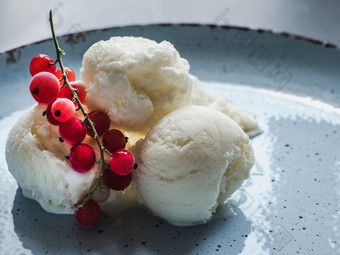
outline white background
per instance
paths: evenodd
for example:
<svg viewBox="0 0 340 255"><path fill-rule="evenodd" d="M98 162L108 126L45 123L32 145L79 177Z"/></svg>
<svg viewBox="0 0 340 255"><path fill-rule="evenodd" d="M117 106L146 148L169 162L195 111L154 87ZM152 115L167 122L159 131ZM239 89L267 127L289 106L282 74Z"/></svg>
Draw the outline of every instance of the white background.
<svg viewBox="0 0 340 255"><path fill-rule="evenodd" d="M190 0L173 0L161 1L157 0L141 1L124 0L118 1L84 0L62 0L58 1L52 0L0 0L0 52L7 50L29 43L50 37L50 32L47 20L48 9L53 9L55 14L56 30L58 35L66 33L98 28L135 24L174 23L208 23L233 25L274 30L278 32L287 32L317 39L340 46L340 1L334 0L232 0L225 1L211 0L206 1Z"/></svg>

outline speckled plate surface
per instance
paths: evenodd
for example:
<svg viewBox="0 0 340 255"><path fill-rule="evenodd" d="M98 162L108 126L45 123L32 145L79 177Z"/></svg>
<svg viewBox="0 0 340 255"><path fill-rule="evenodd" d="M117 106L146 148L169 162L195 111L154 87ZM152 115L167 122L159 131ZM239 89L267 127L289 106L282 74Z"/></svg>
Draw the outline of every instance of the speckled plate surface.
<svg viewBox="0 0 340 255"><path fill-rule="evenodd" d="M164 221L149 214L143 206L130 209L115 218L105 215L98 225L88 229L78 226L72 216L46 213L35 201L24 198L15 181L8 171L4 156L4 146L9 129L24 109L34 103L28 92L29 73L28 66L31 58L39 52L55 56L52 40L33 44L0 54L0 99L1 103L0 114L0 254L204 254L339 254L340 226L340 71L340 50L316 41L307 41L298 37L237 28L191 25L154 25L126 27L79 33L59 38L59 42L67 53L63 63L79 71L83 52L96 41L118 35L128 35L148 37L157 41L167 40L173 43L180 53L191 65L191 72L200 78L209 91L228 97L237 105L254 113L263 129L263 134L252 139L257 161L250 177L239 190L217 214L209 224L183 228L171 226ZM228 208L232 208L235 214L227 217Z"/></svg>

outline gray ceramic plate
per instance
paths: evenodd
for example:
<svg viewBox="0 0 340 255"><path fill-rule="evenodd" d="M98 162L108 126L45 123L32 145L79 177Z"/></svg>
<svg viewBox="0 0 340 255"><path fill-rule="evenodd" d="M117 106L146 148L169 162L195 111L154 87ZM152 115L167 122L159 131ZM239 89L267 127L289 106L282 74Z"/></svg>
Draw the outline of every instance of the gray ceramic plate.
<svg viewBox="0 0 340 255"><path fill-rule="evenodd" d="M226 208L233 208L235 215L228 217L221 211L209 224L192 227L181 228L172 226L160 219L149 214L142 206L131 209L116 217L104 216L99 224L91 228L79 227L72 216L46 213L36 202L23 197L13 177L8 173L4 155L4 145L9 128L20 115L20 111L34 103L28 92L29 73L28 68L30 59L39 52L55 56L52 41L37 43L0 54L0 102L0 239L0 254L7 254L219 254L339 254L340 226L340 108L340 52L329 45L323 45L316 41L307 41L298 37L236 28L192 25L156 25L126 27L79 33L60 38L60 43L67 54L63 62L75 70L79 70L83 53L95 41L117 35L130 35L147 37L158 41L167 40L173 43L183 57L189 60L193 74L197 75L211 92L227 96L237 105L254 113L263 129L263 134L252 139L257 161L250 178L227 204Z"/></svg>

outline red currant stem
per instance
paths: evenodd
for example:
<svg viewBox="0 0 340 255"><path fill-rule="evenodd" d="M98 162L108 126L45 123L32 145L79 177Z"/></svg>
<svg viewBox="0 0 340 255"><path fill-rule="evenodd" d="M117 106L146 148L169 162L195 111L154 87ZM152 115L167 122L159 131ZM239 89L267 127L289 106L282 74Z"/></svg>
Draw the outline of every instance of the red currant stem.
<svg viewBox="0 0 340 255"><path fill-rule="evenodd" d="M112 154L112 153L104 147L102 148L104 149L107 154L108 152L108 154L111 158Z"/></svg>
<svg viewBox="0 0 340 255"><path fill-rule="evenodd" d="M52 65L56 65L58 62L58 61L58 60L55 61L48 64ZM61 79L60 78L60 80L61 80Z"/></svg>
<svg viewBox="0 0 340 255"><path fill-rule="evenodd" d="M74 91L79 98L79 89L74 89ZM75 98L72 99L75 100Z"/></svg>
<svg viewBox="0 0 340 255"><path fill-rule="evenodd" d="M99 175L97 179L96 185L94 187L87 195L81 204L77 205L79 204L74 204L75 209L76 208L80 208L78 207L84 208L84 207L91 198L93 194L96 190L98 187L102 187L102 184L101 186L100 182L103 176L103 170L101 170ZM102 169L105 169L105 163L102 164Z"/></svg>
<svg viewBox="0 0 340 255"><path fill-rule="evenodd" d="M105 165L104 152L105 149L100 140L97 132L94 126L94 124L90 119L87 112L84 108L78 97L78 89L74 89L71 85L67 77L67 74L61 58L65 53L59 46L55 33L52 16L52 10L50 10L49 15L49 20L51 28L53 40L55 45L56 50L57 60L53 63L59 63L62 72L62 76L64 81L64 85L67 85L73 95L73 99L78 103L78 107L82 112L84 117L83 121L87 122L94 134L94 137L97 142L100 152L101 169L95 185L92 189L87 195L83 201L80 205L74 204L75 208L81 207L83 208L92 196L96 189L102 185L100 183L105 169Z"/></svg>

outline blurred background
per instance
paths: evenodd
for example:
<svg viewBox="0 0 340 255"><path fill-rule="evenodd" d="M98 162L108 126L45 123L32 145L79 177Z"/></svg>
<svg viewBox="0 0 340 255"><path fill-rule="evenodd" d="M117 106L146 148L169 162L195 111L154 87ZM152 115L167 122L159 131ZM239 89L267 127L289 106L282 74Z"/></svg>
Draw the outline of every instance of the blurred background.
<svg viewBox="0 0 340 255"><path fill-rule="evenodd" d="M196 23L240 26L272 30L276 32L286 32L296 34L334 44L340 47L340 1L336 0L237 0L211 0L207 1L183 0L162 1L158 0L139 1L127 0L122 1L64 0L34 0L30 1L20 0L0 0L0 52L12 49L19 46L51 37L47 17L49 9L53 10L57 35L92 29L119 26L141 24L170 23Z"/></svg>

